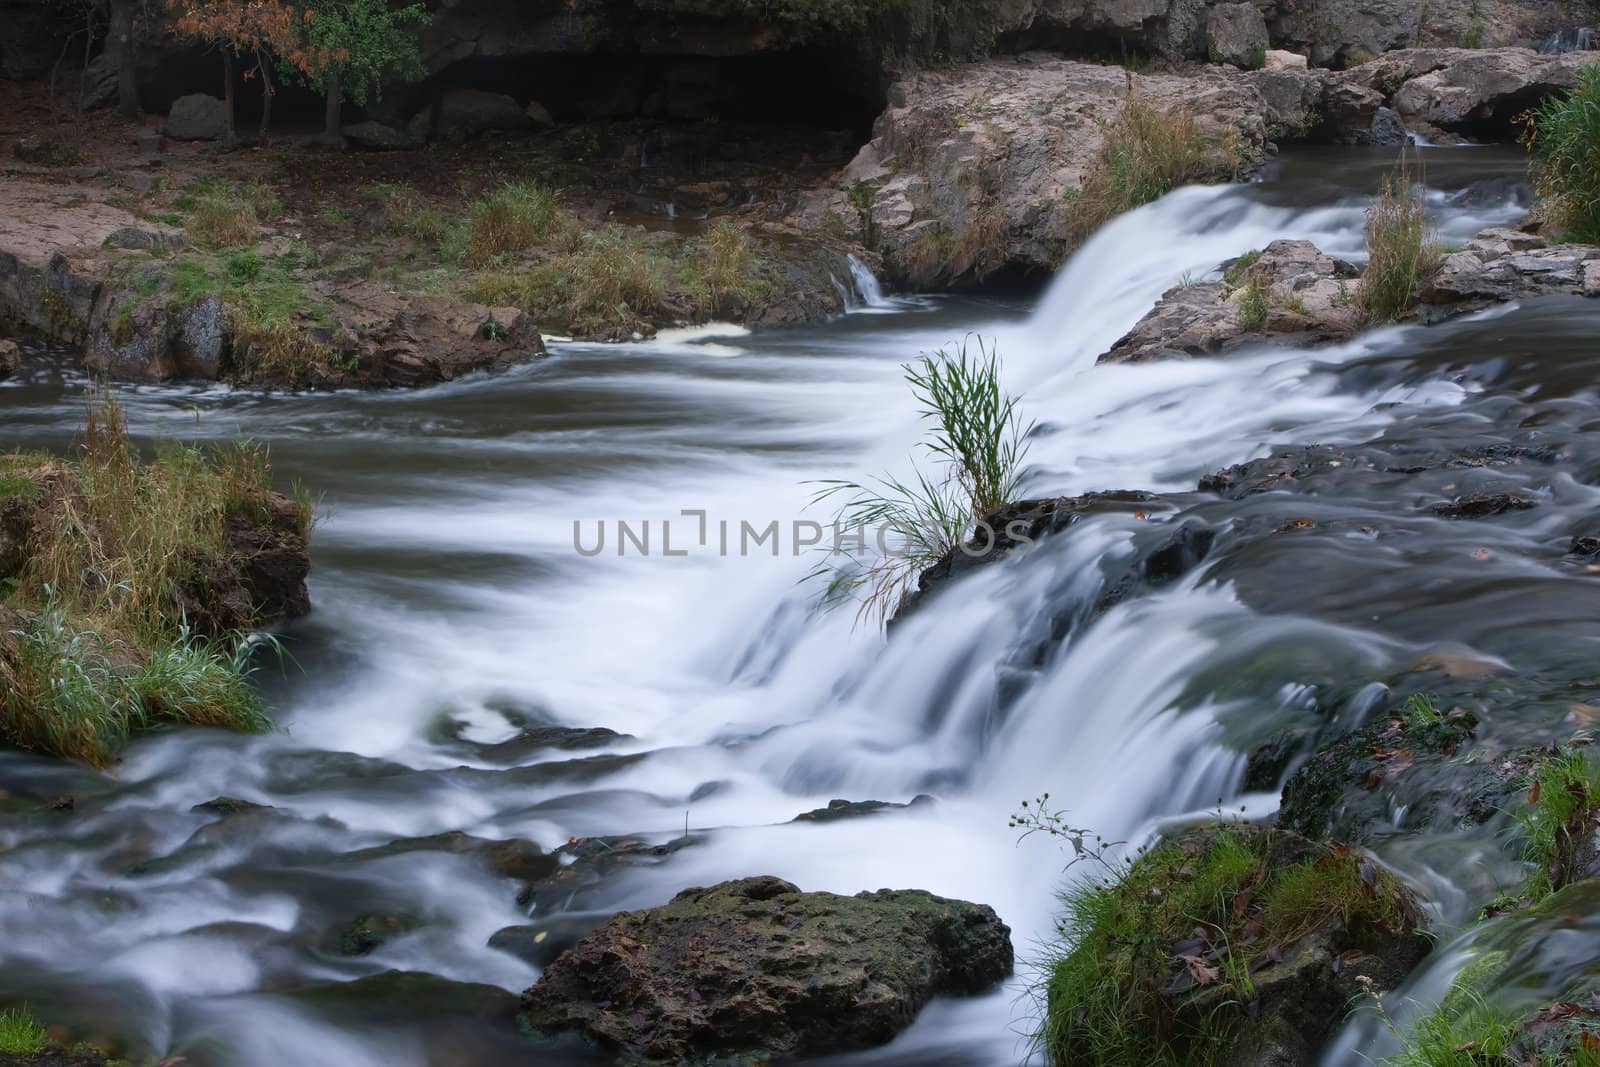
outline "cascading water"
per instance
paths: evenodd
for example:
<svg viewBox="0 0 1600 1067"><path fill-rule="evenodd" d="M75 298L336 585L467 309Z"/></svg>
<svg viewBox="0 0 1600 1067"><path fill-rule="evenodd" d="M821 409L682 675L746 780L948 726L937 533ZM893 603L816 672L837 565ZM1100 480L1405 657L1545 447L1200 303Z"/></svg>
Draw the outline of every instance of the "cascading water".
<svg viewBox="0 0 1600 1067"><path fill-rule="evenodd" d="M293 991L393 968L521 989L538 977L535 967L486 946L493 931L660 903L681 887L763 872L840 893L898 885L994 904L1026 960L1052 928L1062 860L1044 846L1016 844L1005 824L1021 799L1043 792L1108 838L1137 842L1161 822L1229 804L1270 811L1273 797L1240 797L1245 751L1229 736L1254 716L1300 714L1301 677L1287 667L1252 691L1221 692L1198 681L1249 661L1378 664L1405 652L1401 640L1342 621L1262 616L1225 583L1195 574L1048 641L1049 621L1094 603L1149 522L1105 515L1013 562L982 569L908 618L887 642L843 612L816 615L804 576L817 558L789 541L817 479L904 469L921 428L898 364L972 332L998 341L1008 382L1043 425L1032 446L1029 492L1190 489L1199 474L1258 455L1276 441L1360 442L1393 426L1399 411L1451 413L1474 394L1470 382L1368 371L1419 333L1392 329L1313 353L1262 348L1218 359L1095 368L1093 362L1169 288L1278 237L1309 238L1334 255L1359 256L1367 169L1345 189L1323 174L1282 200L1272 187L1185 189L1116 221L1072 258L1031 316L971 299L896 305L853 260L853 284L873 314L794 331L685 333L638 346L563 345L552 360L418 394L275 397L213 391L131 390L126 405L137 432L196 435L262 439L284 477L301 477L334 505L315 537L314 617L288 636L303 669L269 681L282 731L257 739L190 731L138 740L113 778L0 752L0 780L33 793L78 795L76 815L0 824L0 988L133 1038L143 1051L235 1066L425 1064L433 1038L406 1019L344 1018ZM448 852L350 857L394 840L450 831L558 845L570 838L637 832L671 843L688 822L691 841L658 864L621 870L530 919L501 881ZM1013 1065L1026 1055L1025 977L986 999L933 1005L893 1046L839 1063ZM504 766L481 749L516 734L507 705L570 726L605 726L625 734L584 765ZM38 380L0 392L0 445L66 443L77 409L56 384ZM417 914L418 929L356 959L328 951L325 932L354 911ZM1519 191L1483 197L1436 193L1430 203L1447 238L1516 217ZM788 820L835 797L905 802L925 792L937 805L821 826ZM717 551L718 523L780 524L779 550ZM190 808L223 793L274 808L223 824ZM654 554L618 550L617 521L652 527ZM503 1063L504 1049L450 1036L463 1063ZM600 555L575 552L573 528L591 546L603 521L609 536ZM686 556L661 555L664 522Z"/></svg>

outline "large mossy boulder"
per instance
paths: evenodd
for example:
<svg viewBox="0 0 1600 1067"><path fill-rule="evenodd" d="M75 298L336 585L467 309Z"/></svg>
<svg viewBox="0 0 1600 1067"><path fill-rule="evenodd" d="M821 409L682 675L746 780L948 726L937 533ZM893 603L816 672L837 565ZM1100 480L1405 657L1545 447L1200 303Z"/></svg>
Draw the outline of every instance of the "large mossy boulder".
<svg viewBox="0 0 1600 1067"><path fill-rule="evenodd" d="M1162 841L1108 878L1087 880L1068 891L1059 947L1045 979L1046 1018L1040 1038L1053 1064L1129 1067L1310 1063L1357 995L1395 987L1426 953L1430 944L1418 930L1419 910L1409 893L1365 854L1350 848L1324 846L1289 832L1241 823L1197 828Z"/></svg>
<svg viewBox="0 0 1600 1067"><path fill-rule="evenodd" d="M940 897L921 891L878 891L849 896L804 891L777 877L762 876L684 891L663 907L619 914L553 962L537 985L522 994L526 1023L546 1033L578 1031L632 1063L679 1063L692 1058L805 1055L865 1048L885 1043L910 1024L933 995L982 993L1009 975L1014 967L1010 932L990 907Z"/></svg>

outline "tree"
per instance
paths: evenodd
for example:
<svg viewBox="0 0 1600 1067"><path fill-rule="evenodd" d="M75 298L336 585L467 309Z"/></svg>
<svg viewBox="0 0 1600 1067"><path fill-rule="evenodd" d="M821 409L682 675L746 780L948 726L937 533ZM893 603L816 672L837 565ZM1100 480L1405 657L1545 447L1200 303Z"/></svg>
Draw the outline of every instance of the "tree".
<svg viewBox="0 0 1600 1067"><path fill-rule="evenodd" d="M326 95L325 136L334 142L340 138L340 108L345 98L361 106L381 96L382 82L387 74L414 81L426 73L417 39L410 28L427 23L429 16L420 2L394 8L385 0L330 0L326 4L313 2L303 13L306 62L298 66L312 85Z"/></svg>
<svg viewBox="0 0 1600 1067"><path fill-rule="evenodd" d="M259 131L264 135L270 121L272 96L276 93L270 71L274 57L310 75L312 55L303 47L295 9L288 0L166 0L176 17L175 27L180 34L198 39L218 48L223 60L224 92L230 133L234 126L234 60L248 57L250 64L242 71L246 80L261 79L264 107Z"/></svg>
<svg viewBox="0 0 1600 1067"><path fill-rule="evenodd" d="M141 113L137 89L136 53L134 40L132 0L108 0L109 10L108 43L112 51L117 74L118 106L119 115L126 120L137 120Z"/></svg>

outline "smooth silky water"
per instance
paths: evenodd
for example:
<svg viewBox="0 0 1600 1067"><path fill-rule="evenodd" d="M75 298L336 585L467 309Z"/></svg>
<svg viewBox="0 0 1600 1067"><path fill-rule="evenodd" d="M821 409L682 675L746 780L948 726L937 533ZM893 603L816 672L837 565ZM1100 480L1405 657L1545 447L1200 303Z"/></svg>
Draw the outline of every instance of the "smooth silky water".
<svg viewBox="0 0 1600 1067"><path fill-rule="evenodd" d="M794 550L793 521L829 517L807 505L817 479L906 472L921 427L899 365L973 334L998 342L1008 383L1038 423L1026 489L1035 494L1135 488L1180 493L1181 515L1225 529L1270 505L1194 494L1198 476L1283 444L1499 440L1528 418L1581 425L1598 361L1589 344L1600 316L1577 300L1545 303L1430 328L1383 329L1316 352L1256 348L1208 359L1096 368L1092 363L1171 286L1278 237L1306 237L1334 255L1361 256L1363 208L1393 156L1347 149L1287 156L1259 186L1185 189L1113 223L1070 261L1039 299L867 298L858 313L802 329L677 331L635 346L552 344L550 359L424 391L291 396L188 386L127 387L122 394L136 436L266 443L280 482L305 484L323 503L313 540L312 615L282 634L295 662L262 674L280 729L260 738L192 730L141 737L111 775L0 752L0 788L77 798L76 811L5 816L0 832L0 989L148 1052L233 1067L514 1063L518 1036L433 1025L422 1011L343 1014L293 990L400 968L521 991L538 971L485 943L502 926L587 921L727 878L770 872L812 890L916 888L992 904L1012 927L1022 967L1012 984L983 999L935 1002L895 1044L833 1064L1012 1065L1028 1057L1028 962L1053 927L1065 858L1039 839L1018 843L1006 819L1039 792L1109 838L1137 842L1164 821L1218 809L1271 813L1274 795L1241 796L1246 752L1281 727L1316 719L1322 693L1344 686L1347 717L1372 706L1362 686L1437 646L1458 646L1518 669L1574 670L1600 628L1593 581L1557 572L1551 550L1595 512L1595 491L1570 477L1553 485L1540 519L1504 527L1419 518L1415 552L1343 533L1232 556L1225 538L1208 566L1172 587L1119 605L1032 661L1041 620L1097 598L1105 564L1126 556L1148 521L1105 516L945 591L885 639L849 611L814 612L814 549ZM449 830L557 847L573 837L641 833L671 843L688 827L691 842L655 863L626 868L531 918L507 883L461 856L424 851L352 862L342 853ZM1425 150L1430 206L1446 241L1519 218L1529 202L1518 157L1495 149ZM1506 866L1489 841L1394 839L1380 853L1452 922ZM0 446L70 448L83 411L82 381L41 367L0 390ZM476 754L517 731L496 709L510 704L566 726L606 726L627 735L593 761L549 751L511 769ZM357 959L327 952L327 931L366 911L414 913L427 924ZM925 792L936 805L819 825L788 821L837 797L904 802ZM280 815L196 835L216 818L189 809L222 793L277 807ZM1317 506L1349 517L1416 509L1417 500L1361 485ZM650 553L617 554L617 521L651 525ZM776 522L781 544L739 553L738 525Z"/></svg>

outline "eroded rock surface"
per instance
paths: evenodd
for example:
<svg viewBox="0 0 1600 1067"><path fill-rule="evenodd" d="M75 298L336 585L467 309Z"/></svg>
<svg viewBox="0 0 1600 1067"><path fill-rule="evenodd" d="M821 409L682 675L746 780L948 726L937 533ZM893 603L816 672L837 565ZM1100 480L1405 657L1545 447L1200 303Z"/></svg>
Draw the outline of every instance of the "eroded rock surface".
<svg viewBox="0 0 1600 1067"><path fill-rule="evenodd" d="M908 1025L932 996L981 993L1012 973L1013 953L1008 929L989 907L942 898L920 891L876 891L850 897L806 892L776 877L755 877L682 892L664 907L619 914L553 962L521 1001L527 1023L544 1032L577 1031L639 1063L679 1063L693 1057L732 1054L791 1055L858 1049L885 1043Z"/></svg>

